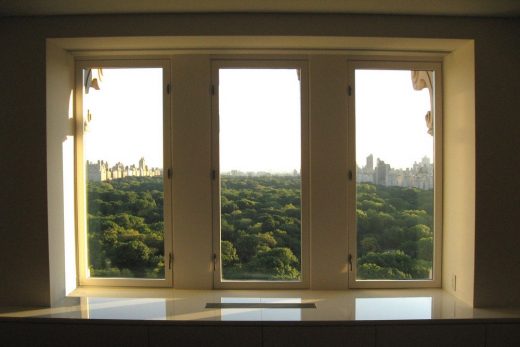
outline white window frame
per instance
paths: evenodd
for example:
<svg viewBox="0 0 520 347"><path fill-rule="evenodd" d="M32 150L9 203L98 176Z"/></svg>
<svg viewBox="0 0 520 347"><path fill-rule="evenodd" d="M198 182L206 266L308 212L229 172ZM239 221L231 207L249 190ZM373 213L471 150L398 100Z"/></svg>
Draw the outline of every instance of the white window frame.
<svg viewBox="0 0 520 347"><path fill-rule="evenodd" d="M310 252L309 247L310 239L309 235L310 203L309 195L310 189L309 184L309 112L308 73L308 63L306 59L299 60L268 57L268 59L248 59L228 57L224 59L215 59L211 60L212 98L212 167L213 177L212 184L213 218L213 285L215 289L297 289L310 288ZM224 68L277 69L298 69L300 73L301 119L301 254L301 281L296 281L222 280L221 261L220 208L220 175L219 142L219 70Z"/></svg>
<svg viewBox="0 0 520 347"><path fill-rule="evenodd" d="M172 167L171 135L172 131L171 110L171 95L168 91L171 79L170 59L141 59L127 58L104 60L82 60L78 58L75 65L75 176L76 198L76 214L78 281L79 286L117 286L140 287L171 287L173 283L172 247L173 243L172 221L172 180L167 173ZM163 137L164 203L164 253L165 279L123 278L97 278L88 276L88 256L86 198L86 175L83 145L84 124L83 103L83 94L84 88L82 71L89 68L163 68Z"/></svg>
<svg viewBox="0 0 520 347"><path fill-rule="evenodd" d="M442 180L443 176L442 153L443 155L442 112L442 60L432 61L424 58L400 57L358 57L347 60L347 76L349 88L348 107L348 165L351 178L347 186L347 201L349 265L349 288L420 288L424 287L441 288L442 242L442 197L443 187ZM432 280L357 280L357 237L356 214L356 151L355 146L356 142L355 125L355 69L390 70L413 70L434 71L433 105L434 131L434 218L434 240L432 268Z"/></svg>

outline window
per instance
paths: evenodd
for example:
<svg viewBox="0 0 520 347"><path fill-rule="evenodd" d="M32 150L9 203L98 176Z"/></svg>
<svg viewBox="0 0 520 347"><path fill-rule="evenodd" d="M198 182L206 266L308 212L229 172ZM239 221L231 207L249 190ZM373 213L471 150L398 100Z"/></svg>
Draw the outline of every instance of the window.
<svg viewBox="0 0 520 347"><path fill-rule="evenodd" d="M353 169L349 174L352 179L349 188L350 203L349 210L349 257L351 270L350 287L385 287L440 286L441 238L441 152L441 75L440 64L416 62L354 61L349 63L349 74L351 93L349 113L350 138L349 145L350 164Z"/></svg>
<svg viewBox="0 0 520 347"><path fill-rule="evenodd" d="M370 287L440 287L442 181L441 64L424 61L393 61L382 56L374 60L351 60L345 65L346 56L333 57L265 56L254 58L202 55L195 58L182 55L158 60L92 60L76 59L76 169L79 277L81 285L173 286L173 273L177 288L274 288L311 288L319 288ZM170 75L176 78L170 93Z"/></svg>
<svg viewBox="0 0 520 347"><path fill-rule="evenodd" d="M306 197L307 191L307 132L305 63L282 61L277 62L213 61L213 81L216 91L213 103L214 228L214 243L215 261L214 286L221 288L244 288L303 287L308 286L307 263L308 210Z"/></svg>
<svg viewBox="0 0 520 347"><path fill-rule="evenodd" d="M170 75L168 61L98 61L77 63L76 87L77 91L76 144L77 189L78 193L78 239L80 284L140 286L145 285L170 286L172 281L171 258L172 237L171 204L171 180L168 174L171 164L169 140L170 128L169 98L166 93Z"/></svg>

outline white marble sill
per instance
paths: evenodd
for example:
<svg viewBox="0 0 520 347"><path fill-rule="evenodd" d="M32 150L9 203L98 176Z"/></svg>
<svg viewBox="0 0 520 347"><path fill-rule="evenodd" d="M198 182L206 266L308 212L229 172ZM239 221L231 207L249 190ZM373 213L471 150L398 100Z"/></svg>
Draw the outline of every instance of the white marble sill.
<svg viewBox="0 0 520 347"><path fill-rule="evenodd" d="M292 290L184 290L169 289L81 287L75 290L59 305L49 308L0 308L0 317L34 317L90 319L143 320L190 321L294 321L306 322L327 321L380 321L458 319L520 319L520 309L474 309L441 289L389 289L334 291ZM205 308L207 303L270 303L314 303L316 308Z"/></svg>

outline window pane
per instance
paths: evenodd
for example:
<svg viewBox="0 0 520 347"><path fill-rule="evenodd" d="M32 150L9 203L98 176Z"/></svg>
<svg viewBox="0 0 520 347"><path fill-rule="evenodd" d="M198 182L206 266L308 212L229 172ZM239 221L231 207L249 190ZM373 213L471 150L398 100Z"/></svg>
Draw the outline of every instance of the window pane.
<svg viewBox="0 0 520 347"><path fill-rule="evenodd" d="M433 71L373 70L355 70L355 101L357 186L357 280L432 280L432 270L434 230L433 222L434 190L433 114L430 87L433 80Z"/></svg>
<svg viewBox="0 0 520 347"><path fill-rule="evenodd" d="M222 280L297 281L301 279L301 122L299 69L219 69L220 166L221 218L221 246Z"/></svg>
<svg viewBox="0 0 520 347"><path fill-rule="evenodd" d="M106 68L101 70L88 68L83 71L85 84L83 100L85 120L84 149L86 177L87 216L88 270L89 277L144 278L164 278L163 161L163 84L161 68Z"/></svg>

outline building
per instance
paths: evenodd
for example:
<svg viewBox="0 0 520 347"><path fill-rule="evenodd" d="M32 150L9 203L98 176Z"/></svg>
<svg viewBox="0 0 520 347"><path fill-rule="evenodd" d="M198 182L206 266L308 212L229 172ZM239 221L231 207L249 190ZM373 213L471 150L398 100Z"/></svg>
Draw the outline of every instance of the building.
<svg viewBox="0 0 520 347"><path fill-rule="evenodd" d="M374 183L377 185L381 185L388 186L392 185L389 179L389 176L391 172L391 166L383 161L379 159L378 159L374 174Z"/></svg>
<svg viewBox="0 0 520 347"><path fill-rule="evenodd" d="M0 12L0 40L2 48L0 68L3 84L0 100L2 125L0 135L2 166L6 168L0 181L2 221L0 251L0 305L49 305L64 293L64 280L54 248L61 249L65 243L53 221L61 219L61 224L68 226L74 223L61 212L69 203L59 182L73 181L73 167L60 165L63 160L50 154L73 151L73 143L67 140L72 134L67 126L46 117L52 111L69 124L69 106L70 88L54 89L50 78L57 75L73 85L74 78L62 73L57 64L47 66L46 62L59 60L65 66L72 64L63 48L47 51L46 40L53 38L123 38L118 41L121 48L145 47L168 37L179 37L175 47L198 47L203 43L228 47L231 42L238 42L247 48L263 43L265 47L289 47L296 51L320 43L319 38L329 38L337 47L329 47L331 53L349 48L384 49L399 51L420 47L424 42L406 41L401 47L393 44L400 38L443 40L451 39L447 45L440 47L446 63L446 100L444 181L448 189L445 194L445 247L446 290L478 307L520 307L520 261L518 224L514 216L520 215L519 182L514 179L520 167L515 151L520 145L518 112L520 105L518 94L520 47L518 40L520 33L518 2L510 2L509 12L480 12L470 5L443 11L442 7L401 9L400 15L388 7L361 11L311 8L303 14L282 1L282 13L269 14L277 8L259 8L260 14L241 7L237 13L190 13L190 8L176 14L88 15L96 10L93 3L88 3L88 10L59 9L46 2L45 9L26 6L19 0L9 7L3 3ZM329 284L320 275L332 262L343 263L346 255L331 251L335 243L342 243L342 218L337 217L344 206L346 164L342 151L346 132L345 115L330 106L334 100L344 101L345 87L342 94L313 90L313 102L323 101L322 107L312 109L321 114L310 119L316 141L311 141L314 218L314 228L333 231L333 236L323 240L316 234L312 235L328 253L328 262L319 264L313 277L318 283ZM176 118L177 123L194 125L187 135L175 129L176 160L190 168L175 177L185 189L177 191L189 216L200 216L192 201L202 202L209 210L212 202L199 190L211 184L208 172L199 173L198 168L208 168L211 153L203 144L210 143L208 124L193 118L199 111L211 108L206 102L192 102L197 109L187 117ZM312 60L312 66L322 65L320 71L312 71L312 78L325 78L342 86L334 54ZM178 228L202 237L201 231L208 227L208 219L180 218ZM174 69L200 63L200 72L210 66L191 54L177 59ZM200 89L174 86L184 96L209 94L207 80ZM210 287L212 282L205 277L197 284ZM505 2L476 1L472 4L496 4ZM308 46L298 44L301 37L308 38ZM456 274L457 290L449 285ZM56 14L82 14L78 16L52 16ZM48 193L59 191L55 198L49 198ZM46 99L66 100L55 104ZM92 41L99 50L104 46ZM176 262L181 263L183 256L176 257ZM50 16L30 17L43 13ZM206 248L199 251L210 254ZM201 76L192 74L194 80Z"/></svg>
<svg viewBox="0 0 520 347"><path fill-rule="evenodd" d="M364 183L374 183L374 173L373 156L371 153L366 159L366 165L361 168L357 167L357 182Z"/></svg>
<svg viewBox="0 0 520 347"><path fill-rule="evenodd" d="M119 162L112 167L105 161L100 160L94 163L87 161L86 163L89 181L104 181L132 176L139 177L147 177L162 176L162 169L158 168L150 168L146 165L145 158L140 158L138 166L133 165L127 166Z"/></svg>
<svg viewBox="0 0 520 347"><path fill-rule="evenodd" d="M86 163L88 175L88 181L94 181L99 182L108 180L112 179L112 175L109 168L108 163L103 161L98 161L94 163L87 161Z"/></svg>
<svg viewBox="0 0 520 347"><path fill-rule="evenodd" d="M411 168L401 169L393 169L390 164L386 164L383 160L377 159L377 165L374 171L373 166L373 156L372 154L367 157L366 164L363 168L357 168L357 182L362 183L370 183L387 186L395 186L411 188L417 188L425 190L433 189L434 185L434 167L429 158L425 156L419 163L415 162Z"/></svg>

